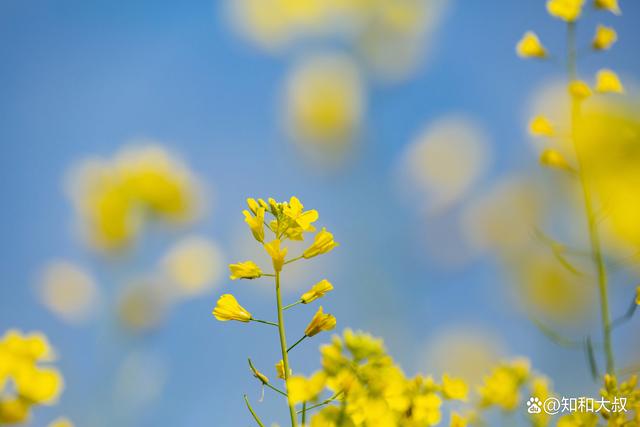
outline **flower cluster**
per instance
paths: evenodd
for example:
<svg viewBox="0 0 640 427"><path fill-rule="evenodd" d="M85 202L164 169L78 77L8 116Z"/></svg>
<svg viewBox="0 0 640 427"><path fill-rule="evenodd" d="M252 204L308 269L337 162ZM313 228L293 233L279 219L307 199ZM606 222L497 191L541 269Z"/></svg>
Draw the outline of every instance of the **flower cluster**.
<svg viewBox="0 0 640 427"><path fill-rule="evenodd" d="M28 421L31 409L39 405L49 405L55 402L63 390L63 379L61 375L56 369L45 364L54 360L54 353L46 337L39 333L33 333L25 335L16 330L9 330L0 340L0 424L14 424Z"/></svg>

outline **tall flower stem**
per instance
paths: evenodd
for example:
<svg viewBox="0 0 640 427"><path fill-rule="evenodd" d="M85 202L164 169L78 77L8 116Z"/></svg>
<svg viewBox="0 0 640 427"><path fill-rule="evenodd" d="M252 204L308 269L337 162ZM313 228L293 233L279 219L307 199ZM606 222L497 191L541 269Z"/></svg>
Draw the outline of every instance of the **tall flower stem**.
<svg viewBox="0 0 640 427"><path fill-rule="evenodd" d="M584 163L581 156L580 147L577 141L577 128L581 110L581 101L571 94L571 119L572 139L576 156L579 180L582 189L590 244L591 255L597 274L601 320L603 332L603 344L607 373L613 374L615 369L614 355L612 350L611 329L611 321L608 297L608 284L606 268L602 252L600 237L598 233L598 225L594 209L594 205L584 170ZM567 49L567 68L569 80L575 80L577 76L576 24L572 22L568 24Z"/></svg>
<svg viewBox="0 0 640 427"><path fill-rule="evenodd" d="M276 271L275 276L276 297L278 316L278 325L280 344L282 356L284 372L285 382L288 380L290 373L290 368L287 349L286 336L284 321L281 293L280 282L280 271ZM288 404L291 422L291 427L297 427L297 422L296 411L294 406L288 398Z"/></svg>

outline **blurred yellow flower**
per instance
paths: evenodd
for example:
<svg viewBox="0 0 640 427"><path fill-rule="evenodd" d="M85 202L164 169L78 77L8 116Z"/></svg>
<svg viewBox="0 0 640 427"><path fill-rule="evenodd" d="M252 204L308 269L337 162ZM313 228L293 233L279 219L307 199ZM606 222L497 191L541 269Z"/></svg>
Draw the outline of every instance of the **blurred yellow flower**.
<svg viewBox="0 0 640 427"><path fill-rule="evenodd" d="M274 269L277 272L281 271L284 264L288 248L280 248L281 241L278 239L276 239L264 245L264 247L269 256L271 257Z"/></svg>
<svg viewBox="0 0 640 427"><path fill-rule="evenodd" d="M446 374L442 375L442 392L444 397L448 399L462 400L466 400L468 395L468 386L465 381L459 378L453 378Z"/></svg>
<svg viewBox="0 0 640 427"><path fill-rule="evenodd" d="M528 369L528 364L518 361L515 362L502 364L493 370L490 375L486 376L483 384L477 389L481 399L480 403L481 407L487 407L496 406L506 411L512 411L517 407L520 397L520 389L527 379L529 374Z"/></svg>
<svg viewBox="0 0 640 427"><path fill-rule="evenodd" d="M44 269L41 275L40 282L37 287L38 296L41 302L45 307L65 321L72 323L77 323L87 320L94 312L100 296L99 289L92 276L80 266L67 261L58 260L50 262Z"/></svg>
<svg viewBox="0 0 640 427"><path fill-rule="evenodd" d="M58 419L49 424L48 427L74 427L74 425L69 419L65 418L58 418Z"/></svg>
<svg viewBox="0 0 640 427"><path fill-rule="evenodd" d="M229 267L231 272L230 276L231 280L244 279L253 279L261 277L263 273L259 267L252 261L247 261L238 263L234 264L230 264Z"/></svg>
<svg viewBox="0 0 640 427"><path fill-rule="evenodd" d="M230 294L224 294L219 298L216 306L213 311L213 314L218 321L229 321L233 320L243 322L249 322L252 318L250 313L238 303L234 296Z"/></svg>
<svg viewBox="0 0 640 427"><path fill-rule="evenodd" d="M613 28L602 25L598 25L593 39L592 44L593 49L598 50L606 50L610 48L617 40L617 33Z"/></svg>
<svg viewBox="0 0 640 427"><path fill-rule="evenodd" d="M17 397L13 398L0 398L0 423L13 424L20 424L28 421L29 417L30 404L24 399Z"/></svg>
<svg viewBox="0 0 640 427"><path fill-rule="evenodd" d="M594 0L594 6L599 9L611 11L613 13L617 15L621 15L621 10L619 6L618 0Z"/></svg>
<svg viewBox="0 0 640 427"><path fill-rule="evenodd" d="M313 244L306 249L303 253L303 257L307 259L312 258L319 255L327 253L334 249L339 244L334 241L333 235L324 228L315 235Z"/></svg>
<svg viewBox="0 0 640 427"><path fill-rule="evenodd" d="M462 417L462 416L455 412L452 412L451 414L450 427L466 427L467 423L466 419Z"/></svg>
<svg viewBox="0 0 640 427"><path fill-rule="evenodd" d="M640 305L640 286L639 286L637 287L636 288L636 294L635 301L636 305Z"/></svg>
<svg viewBox="0 0 640 427"><path fill-rule="evenodd" d="M332 315L323 313L323 309L321 305L310 322L307 326L305 330L305 335L308 337L312 337L323 331L328 331L334 329L336 325L336 318Z"/></svg>
<svg viewBox="0 0 640 427"><path fill-rule="evenodd" d="M540 164L546 167L556 169L571 170L571 168L564 156L557 150L553 149L545 149L542 153L540 157Z"/></svg>
<svg viewBox="0 0 640 427"><path fill-rule="evenodd" d="M165 256L162 262L164 272L174 285L181 295L188 296L198 295L206 291L221 277L223 266L222 252L215 243L203 237L191 236L183 239L176 243Z"/></svg>
<svg viewBox="0 0 640 427"><path fill-rule="evenodd" d="M595 90L600 93L617 93L621 94L624 93L624 88L618 76L614 71L607 69L603 69L597 72Z"/></svg>
<svg viewBox="0 0 640 427"><path fill-rule="evenodd" d="M175 291L164 281L154 276L130 277L121 289L118 299L118 314L121 325L127 328L131 332L139 333L148 331L158 327L165 318L169 308L173 302Z"/></svg>
<svg viewBox="0 0 640 427"><path fill-rule="evenodd" d="M527 31L518 43L516 47L516 51L519 56L525 58L544 58L548 55L546 50L535 33L531 31Z"/></svg>
<svg viewBox="0 0 640 427"><path fill-rule="evenodd" d="M547 10L550 15L568 22L574 22L580 17L584 3L584 0L547 0Z"/></svg>
<svg viewBox="0 0 640 427"><path fill-rule="evenodd" d="M542 116L535 116L531 121L529 125L529 131L532 135L537 136L543 136L550 137L554 136L555 132L552 123L546 117Z"/></svg>
<svg viewBox="0 0 640 427"><path fill-rule="evenodd" d="M579 100L583 100L591 96L592 92L588 84L581 80L575 80L570 82L568 86L569 93L575 98Z"/></svg>
<svg viewBox="0 0 640 427"><path fill-rule="evenodd" d="M323 297L327 293L333 290L333 286L328 280L324 279L314 285L313 285L311 289L302 295L300 299L304 305L314 301L319 298Z"/></svg>
<svg viewBox="0 0 640 427"><path fill-rule="evenodd" d="M325 388L326 378L326 374L320 370L308 378L298 375L290 376L287 382L288 397L291 404L296 404L315 400Z"/></svg>

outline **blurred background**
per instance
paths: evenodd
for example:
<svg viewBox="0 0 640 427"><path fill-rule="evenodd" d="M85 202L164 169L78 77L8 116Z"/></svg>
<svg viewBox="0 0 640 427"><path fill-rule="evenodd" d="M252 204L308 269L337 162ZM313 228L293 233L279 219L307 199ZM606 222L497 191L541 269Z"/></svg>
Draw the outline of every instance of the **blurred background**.
<svg viewBox="0 0 640 427"><path fill-rule="evenodd" d="M496 360L519 355L530 358L536 370L551 377L560 395L597 391L581 349L564 349L552 343L534 324L540 318L572 337L599 336L594 287L558 264L540 230L547 229L584 245L584 222L573 202L580 197L562 178L538 169L539 144L527 134L528 121L534 114L562 111L563 67L557 60L528 64L515 56L515 45L525 31L534 28L549 50L563 56L565 26L548 16L542 0L478 2L451 0L312 1L308 0L162 1L3 0L0 4L0 236L0 334L9 328L44 331L56 349L67 386L58 406L37 410L31 424L39 427L61 413L81 426L236 426L250 423L241 394L257 402L261 393L245 362L248 355L270 377L280 356L268 326L218 323L210 314L220 293L233 292L249 310L267 320L275 316L268 281L230 282L226 264L249 259L267 261L247 230L241 212L248 196L286 200L293 195L321 214L318 224L331 230L341 246L325 257L294 267L284 279L285 299L293 301L312 284L326 277L336 288L322 304L338 318L338 329L361 329L383 338L390 352L408 374L453 372L477 383ZM614 68L624 81L628 95L607 100L625 106L637 120L640 27L640 3L622 0L622 16L587 10L577 30L587 48L597 23L615 26L620 40L611 51L581 58L585 80L603 66ZM637 280L637 269L623 260L637 243L611 238L613 313L625 312ZM639 327L632 322L616 331L614 340L622 366L640 362ZM318 346L330 337L320 335L296 349L292 366L307 375L319 365ZM265 420L282 421L286 416L280 401L270 394L254 406ZM290 315L289 325L304 325L313 312L304 308ZM629 170L639 170L640 160L634 156Z"/></svg>

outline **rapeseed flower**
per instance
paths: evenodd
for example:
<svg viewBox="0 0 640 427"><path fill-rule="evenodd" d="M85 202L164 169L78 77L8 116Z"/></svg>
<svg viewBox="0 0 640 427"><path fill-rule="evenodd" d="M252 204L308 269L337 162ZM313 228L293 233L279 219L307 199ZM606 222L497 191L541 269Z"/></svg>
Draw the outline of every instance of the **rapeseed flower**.
<svg viewBox="0 0 640 427"><path fill-rule="evenodd" d="M558 151L554 149L545 149L542 153L540 157L540 163L541 165L549 168L556 169L571 170L571 168L564 156Z"/></svg>
<svg viewBox="0 0 640 427"><path fill-rule="evenodd" d="M523 58L544 58L547 56L547 52L545 48L540 41L537 35L531 31L527 31L518 43L516 47L516 51L519 56Z"/></svg>
<svg viewBox="0 0 640 427"><path fill-rule="evenodd" d="M610 48L617 40L617 33L613 28L602 25L598 25L592 42L592 46L594 50L606 50Z"/></svg>
<svg viewBox="0 0 640 427"><path fill-rule="evenodd" d="M587 83L581 80L574 80L569 83L568 88L570 95L576 99L580 100L584 100L592 95L591 89Z"/></svg>
<svg viewBox="0 0 640 427"><path fill-rule="evenodd" d="M264 248L271 258L274 269L276 272L280 272L284 264L288 248L280 248L281 243L280 239L276 239L264 245Z"/></svg>
<svg viewBox="0 0 640 427"><path fill-rule="evenodd" d="M584 0L547 0L547 10L549 14L555 17L568 22L574 22L580 17L584 3Z"/></svg>
<svg viewBox="0 0 640 427"><path fill-rule="evenodd" d="M228 321L233 320L243 322L248 322L252 320L251 314L243 307L239 304L234 296L230 294L225 294L220 297L213 311L213 314L218 321Z"/></svg>
<svg viewBox="0 0 640 427"><path fill-rule="evenodd" d="M74 427L74 425L69 419L65 418L59 418L54 421L47 426L50 427Z"/></svg>
<svg viewBox="0 0 640 427"><path fill-rule="evenodd" d="M323 331L328 331L334 329L336 325L336 319L333 315L324 313L321 305L310 322L307 326L305 330L305 335L308 337L312 337Z"/></svg>
<svg viewBox="0 0 640 427"><path fill-rule="evenodd" d="M468 386L465 381L459 378L453 378L446 374L444 374L442 378L442 393L445 398L450 399L461 400L463 401L467 399L468 395Z"/></svg>
<svg viewBox="0 0 640 427"><path fill-rule="evenodd" d="M252 261L247 261L228 265L231 271L230 280L245 279L255 279L261 277L263 273L262 272L259 266L258 266Z"/></svg>
<svg viewBox="0 0 640 427"><path fill-rule="evenodd" d="M543 136L550 137L554 136L555 132L554 128L551 122L546 117L542 116L535 116L530 122L529 127L529 131L532 135L537 136Z"/></svg>
<svg viewBox="0 0 640 427"><path fill-rule="evenodd" d="M324 295L333 290L333 286L328 280L324 279L323 280L315 284L310 290L306 292L300 297L300 301L304 304L307 304L312 302L319 298L323 297Z"/></svg>
<svg viewBox="0 0 640 427"><path fill-rule="evenodd" d="M325 387L326 381L326 374L320 370L308 378L298 375L291 376L287 379L288 399L294 404L316 400Z"/></svg>
<svg viewBox="0 0 640 427"><path fill-rule="evenodd" d="M323 227L322 230L316 234L313 244L306 249L303 253L303 257L307 259L329 252L339 245L334 241L334 236Z"/></svg>
<svg viewBox="0 0 640 427"><path fill-rule="evenodd" d="M621 15L621 9L620 9L618 0L594 0L594 6L599 9L603 10L607 10L617 15Z"/></svg>
<svg viewBox="0 0 640 427"><path fill-rule="evenodd" d="M614 71L607 69L601 69L596 75L596 83L595 88L596 92L603 93L617 93L621 94L624 93L624 88L618 76Z"/></svg>

